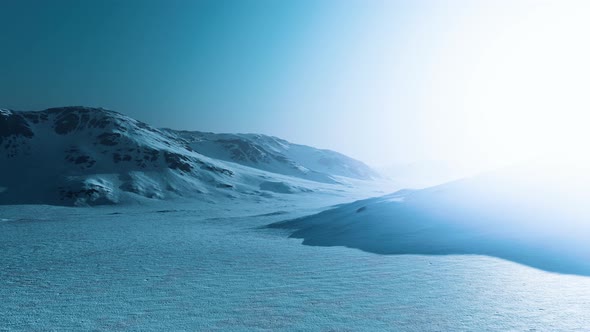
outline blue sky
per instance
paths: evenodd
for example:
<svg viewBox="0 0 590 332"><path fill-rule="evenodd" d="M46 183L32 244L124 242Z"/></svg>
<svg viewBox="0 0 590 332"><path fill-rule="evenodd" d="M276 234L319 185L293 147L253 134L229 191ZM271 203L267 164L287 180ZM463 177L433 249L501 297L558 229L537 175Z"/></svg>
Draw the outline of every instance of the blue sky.
<svg viewBox="0 0 590 332"><path fill-rule="evenodd" d="M505 87L510 78L491 86L498 74L519 71L531 58L505 57L519 40L526 40L555 15L552 7L545 8L542 1L419 1L337 0L149 1L63 1L0 0L0 77L0 106L21 110L34 110L63 105L99 106L116 110L156 126L220 132L255 132L276 135L296 142L337 150L375 165L427 159L470 160L483 163L498 159L508 160L530 148L528 141L514 138L526 123L527 112L517 125L505 127L513 113L496 111L507 106L496 102L483 104L488 90L501 101L513 96ZM546 45L539 43L520 53L528 56L544 53ZM580 3L574 3L560 13L567 19ZM525 86L530 72L523 72L514 82ZM507 132L506 139L498 144L498 133ZM548 42L564 39L559 33Z"/></svg>

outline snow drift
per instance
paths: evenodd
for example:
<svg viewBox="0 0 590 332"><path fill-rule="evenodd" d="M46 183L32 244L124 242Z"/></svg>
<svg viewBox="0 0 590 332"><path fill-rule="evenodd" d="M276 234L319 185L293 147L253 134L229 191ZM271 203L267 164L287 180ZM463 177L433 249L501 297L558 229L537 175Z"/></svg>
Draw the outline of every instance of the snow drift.
<svg viewBox="0 0 590 332"><path fill-rule="evenodd" d="M381 254L481 254L499 257L546 270L558 272L590 275L590 210L588 206L590 178L584 166L572 166L566 171L553 165L530 164L504 170L421 190L411 191L401 191L381 197L354 202L315 215L274 224L269 227L295 229L291 237L304 239L303 244L322 246L345 246Z"/></svg>

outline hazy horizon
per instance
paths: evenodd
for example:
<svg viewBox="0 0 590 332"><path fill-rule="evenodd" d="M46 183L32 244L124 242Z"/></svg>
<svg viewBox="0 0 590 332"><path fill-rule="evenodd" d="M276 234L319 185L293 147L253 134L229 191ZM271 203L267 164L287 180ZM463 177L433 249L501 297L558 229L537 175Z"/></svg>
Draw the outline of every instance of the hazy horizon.
<svg viewBox="0 0 590 332"><path fill-rule="evenodd" d="M579 149L584 141L584 111L589 104L582 87L590 69L586 60L590 53L583 43L589 6L581 1L554 2L520 1L477 2L456 0L443 3L432 1L249 1L237 2L215 1L106 1L96 2L58 1L4 1L0 17L0 28L11 33L2 35L0 106L20 110L38 110L56 106L79 105L109 108L158 127L217 132L247 132L277 136L293 142L338 151L375 166L430 160L488 168L563 149Z"/></svg>

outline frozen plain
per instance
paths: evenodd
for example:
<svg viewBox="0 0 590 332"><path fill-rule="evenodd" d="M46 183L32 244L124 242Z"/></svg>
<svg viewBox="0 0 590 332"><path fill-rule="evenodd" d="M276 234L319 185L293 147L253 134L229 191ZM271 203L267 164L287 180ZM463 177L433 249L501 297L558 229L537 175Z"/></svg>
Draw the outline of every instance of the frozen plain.
<svg viewBox="0 0 590 332"><path fill-rule="evenodd" d="M108 331L245 331L286 330L309 331L447 331L451 330L582 331L590 327L590 277L551 273L492 257L471 255L422 256L418 255L379 255L348 248L303 246L300 239L288 238L290 231L263 227L269 224L318 212L328 205L350 201L344 197L319 197L314 194L287 198L268 203L213 204L184 202L112 207L74 208L35 205L1 206L0 215L0 330L19 331L101 330Z"/></svg>

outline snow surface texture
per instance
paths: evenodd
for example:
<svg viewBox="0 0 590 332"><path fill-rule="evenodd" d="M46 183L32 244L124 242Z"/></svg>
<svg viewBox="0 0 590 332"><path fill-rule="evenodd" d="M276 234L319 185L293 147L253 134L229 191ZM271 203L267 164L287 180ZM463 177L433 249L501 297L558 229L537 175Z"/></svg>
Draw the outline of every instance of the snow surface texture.
<svg viewBox="0 0 590 332"><path fill-rule="evenodd" d="M277 223L270 227L295 229L291 236L304 239L304 244L319 246L345 246L381 254L479 254L499 257L553 272L590 275L590 210L587 203L590 178L586 167L580 166L560 173L561 167L542 167L538 164L516 166L500 171L421 190L405 190L381 197L363 200L341 206L315 215Z"/></svg>
<svg viewBox="0 0 590 332"><path fill-rule="evenodd" d="M549 273L500 259L474 255L421 256L413 255L379 255L341 247L326 248L301 245L299 240L285 240L285 230L264 228L267 224L287 218L295 218L317 211L326 200L313 195L287 195L271 204L202 204L154 201L148 206L131 205L84 208L40 206L6 206L0 207L0 231L0 330L19 331L415 331L585 331L590 324L590 278ZM332 203L343 202L351 198L332 199Z"/></svg>
<svg viewBox="0 0 590 332"><path fill-rule="evenodd" d="M35 112L20 112L1 110L0 115L0 204L102 205L143 201L147 199L194 198L205 200L232 197L245 199L292 193L310 192L314 190L338 191L352 183L370 180L378 175L363 163L334 152L293 144L277 138L260 135L238 135L160 130L113 111L82 107L64 107Z"/></svg>

